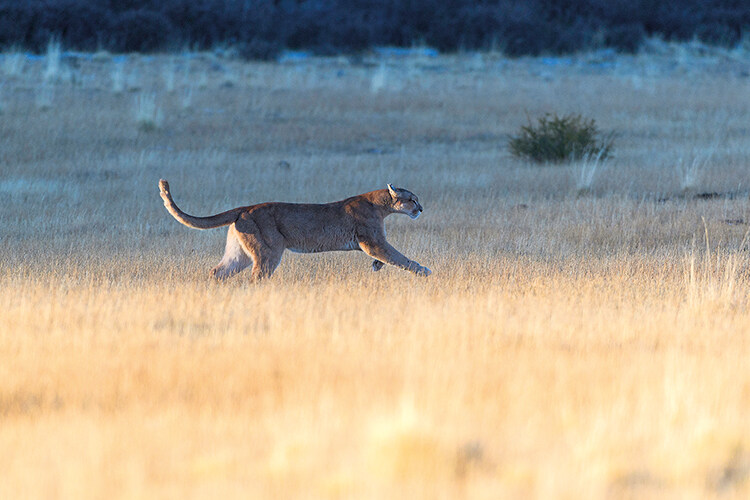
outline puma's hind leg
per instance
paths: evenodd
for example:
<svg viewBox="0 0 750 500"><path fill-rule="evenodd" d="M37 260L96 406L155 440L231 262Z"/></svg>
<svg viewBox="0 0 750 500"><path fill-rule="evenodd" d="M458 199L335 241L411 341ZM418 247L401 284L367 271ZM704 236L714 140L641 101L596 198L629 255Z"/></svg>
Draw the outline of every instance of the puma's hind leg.
<svg viewBox="0 0 750 500"><path fill-rule="evenodd" d="M226 279L241 271L253 263L251 258L245 250L238 238L238 233L234 224L230 225L227 237L224 256L218 265L212 269L210 273L212 277L219 279Z"/></svg>
<svg viewBox="0 0 750 500"><path fill-rule="evenodd" d="M276 237L264 233L264 238L260 237L256 232L243 232L241 229L237 234L244 251L249 254L253 262L253 266L251 275L254 282L271 276L280 263L284 252L283 239L280 234Z"/></svg>
<svg viewBox="0 0 750 500"><path fill-rule="evenodd" d="M254 264L252 272L252 278L256 281L266 278L269 278L274 272L280 263L284 249L283 247L279 248L271 248L266 246L262 248Z"/></svg>

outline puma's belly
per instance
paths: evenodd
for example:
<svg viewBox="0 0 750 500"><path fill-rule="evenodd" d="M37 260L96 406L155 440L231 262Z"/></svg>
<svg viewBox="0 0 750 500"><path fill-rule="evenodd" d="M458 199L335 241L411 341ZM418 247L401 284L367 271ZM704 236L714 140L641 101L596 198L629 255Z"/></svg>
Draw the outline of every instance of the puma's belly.
<svg viewBox="0 0 750 500"><path fill-rule="evenodd" d="M288 250L297 253L315 253L329 251L346 251L359 249L359 246L357 242L353 240L347 240L349 241L331 242L300 242L296 243L292 246L287 247Z"/></svg>
<svg viewBox="0 0 750 500"><path fill-rule="evenodd" d="M359 248L357 241L354 223L346 220L336 222L345 216L338 207L303 205L290 205L286 206L288 213L283 217L279 217L277 221L279 231L284 237L286 248L293 252L304 253L313 253L331 251L353 250Z"/></svg>

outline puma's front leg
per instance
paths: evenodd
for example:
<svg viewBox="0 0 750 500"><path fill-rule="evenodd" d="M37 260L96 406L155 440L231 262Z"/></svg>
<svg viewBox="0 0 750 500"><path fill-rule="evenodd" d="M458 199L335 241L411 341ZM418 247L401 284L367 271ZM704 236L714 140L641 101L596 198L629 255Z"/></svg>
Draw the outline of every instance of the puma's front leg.
<svg viewBox="0 0 750 500"><path fill-rule="evenodd" d="M431 270L426 267L422 266L418 263L407 258L386 242L382 243L376 243L360 241L359 244L360 248L368 255L382 263L386 263L396 266L422 276L430 276ZM375 271L375 263L373 263L373 268ZM382 264L378 268L382 267Z"/></svg>

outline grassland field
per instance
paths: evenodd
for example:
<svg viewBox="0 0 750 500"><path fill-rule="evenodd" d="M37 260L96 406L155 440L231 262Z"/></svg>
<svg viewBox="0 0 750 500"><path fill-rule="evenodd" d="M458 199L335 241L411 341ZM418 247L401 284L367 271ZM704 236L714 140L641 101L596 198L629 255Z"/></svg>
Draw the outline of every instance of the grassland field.
<svg viewBox="0 0 750 500"><path fill-rule="evenodd" d="M39 59L8 51L0 61L0 498L408 498L481 499L516 498L748 498L750 494L750 203L750 52L656 43L634 57L598 52L562 58L508 59L499 54L344 58L292 58L276 63L249 63L218 53L159 55L66 54L53 50ZM218 284L207 273L220 260L227 230L193 231L177 223L162 207L156 181L168 178L178 206L198 216L265 201L328 202L393 184L416 192L426 211L417 221L394 215L385 222L392 245L434 271L427 279L390 267L374 274L362 252L286 255L272 279L252 284L245 273ZM507 136L545 112L582 114L617 136L612 159L540 166L510 157Z"/></svg>

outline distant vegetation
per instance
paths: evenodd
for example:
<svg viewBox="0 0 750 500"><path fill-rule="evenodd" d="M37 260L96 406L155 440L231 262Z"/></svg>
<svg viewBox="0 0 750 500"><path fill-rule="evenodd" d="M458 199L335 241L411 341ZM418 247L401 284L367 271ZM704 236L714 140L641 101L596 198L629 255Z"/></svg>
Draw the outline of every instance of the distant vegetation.
<svg viewBox="0 0 750 500"><path fill-rule="evenodd" d="M588 158L605 159L612 151L613 135L602 136L593 119L586 119L579 115L566 115L561 117L556 115L547 114L537 119L537 125L531 124L522 127L518 135L513 137L509 141L510 152L515 156L532 160L540 163L551 162L560 162Z"/></svg>
<svg viewBox="0 0 750 500"><path fill-rule="evenodd" d="M607 46L622 51L635 51L647 36L657 36L676 41L696 38L706 43L731 46L738 43L750 21L750 3L734 0L678 0L667 2L659 0L410 0L0 0L0 50L15 47L41 52L51 37L58 37L65 48L89 51L103 49L115 52L149 52L190 48L203 49L225 46L236 48L243 57L269 60L285 49L308 50L318 54L356 53L375 46L408 46L423 44L448 52L461 50L498 49L510 56L556 54Z"/></svg>

